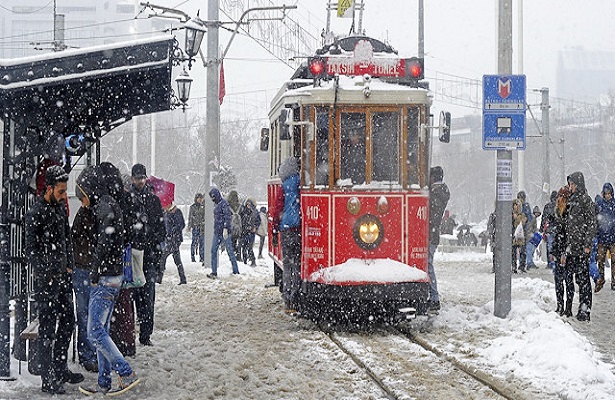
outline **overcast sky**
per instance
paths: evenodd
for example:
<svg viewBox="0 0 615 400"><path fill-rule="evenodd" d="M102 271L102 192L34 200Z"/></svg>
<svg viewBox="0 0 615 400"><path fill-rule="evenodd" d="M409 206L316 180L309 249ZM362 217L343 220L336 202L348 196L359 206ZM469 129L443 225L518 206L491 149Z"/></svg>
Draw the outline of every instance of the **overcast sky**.
<svg viewBox="0 0 615 400"><path fill-rule="evenodd" d="M520 50L518 30L518 1L513 1L514 50L513 73L526 73L528 89L549 87L553 96L558 95L555 83L557 52L562 48L581 47L590 50L604 49L613 50L615 46L610 39L615 36L615 1L599 0L581 2L574 0L523 1L524 26L523 61L522 72L518 60ZM426 0L425 5L425 41L426 75L429 80L442 79L442 73L461 77L480 80L483 74L497 74L496 54L497 0ZM270 101L280 86L292 73L292 69L279 62L248 38L239 35L232 43L225 64L227 96L222 113L236 111L243 115L252 115ZM404 56L416 55L418 51L418 0L366 0L363 26L369 36L387 40ZM297 4L298 8L289 15L314 36L318 37L326 22L325 0L276 1L270 4ZM158 2L193 14L200 7L203 20L207 18L207 2L200 0L162 0ZM193 68L196 82L192 98L205 97L205 79L197 76L204 71L201 66ZM339 33L348 32L350 20L333 18L333 30ZM434 109L457 108L456 113L479 113L481 109L462 108L435 102ZM226 47L230 34L221 32L220 47ZM219 19L226 20L222 12Z"/></svg>

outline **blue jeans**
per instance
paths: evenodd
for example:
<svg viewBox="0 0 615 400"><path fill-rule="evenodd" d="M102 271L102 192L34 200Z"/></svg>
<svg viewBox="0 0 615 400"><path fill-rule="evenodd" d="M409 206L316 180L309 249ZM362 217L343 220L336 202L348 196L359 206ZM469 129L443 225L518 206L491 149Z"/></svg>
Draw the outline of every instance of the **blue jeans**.
<svg viewBox="0 0 615 400"><path fill-rule="evenodd" d="M437 285L437 281L433 264L433 259L438 245L431 244L429 245L428 262L428 273L430 280L429 297L429 301L435 302L439 302L439 295Z"/></svg>
<svg viewBox="0 0 615 400"><path fill-rule="evenodd" d="M204 261L205 236L201 229L196 227L192 229L191 258L193 261L198 250L199 257L199 261L202 262Z"/></svg>
<svg viewBox="0 0 615 400"><path fill-rule="evenodd" d="M536 246L528 241L527 240L526 247L526 260L527 266L534 266L533 255L536 249Z"/></svg>
<svg viewBox="0 0 615 400"><path fill-rule="evenodd" d="M211 250L211 260L212 274L217 275L218 261L218 250L221 243L224 243L225 248L231 262L233 274L239 274L236 256L233 247L230 233L225 240L222 235L219 235L214 233L213 238Z"/></svg>
<svg viewBox="0 0 615 400"><path fill-rule="evenodd" d="M123 276L101 276L98 285L91 286L88 325L88 338L97 350L99 374L98 375L98 383L101 387L110 388L112 383L111 370L115 371L121 376L126 376L132 374L132 369L110 337L109 332L111 320L115 303L121 287Z"/></svg>
<svg viewBox="0 0 615 400"><path fill-rule="evenodd" d="M73 287L75 296L77 327L77 345L79 361L82 364L96 362L96 350L87 337L87 329L90 293L90 278L88 269L75 268L73 271Z"/></svg>

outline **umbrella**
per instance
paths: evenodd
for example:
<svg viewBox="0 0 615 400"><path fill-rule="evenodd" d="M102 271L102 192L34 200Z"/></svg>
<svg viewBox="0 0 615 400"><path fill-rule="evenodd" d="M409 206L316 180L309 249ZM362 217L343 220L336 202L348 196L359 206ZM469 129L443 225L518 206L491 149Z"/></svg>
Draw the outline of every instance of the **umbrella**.
<svg viewBox="0 0 615 400"><path fill-rule="evenodd" d="M147 182L153 189L154 194L160 199L162 207L165 208L174 202L174 198L175 184L171 182L165 180L154 176L150 176L147 180Z"/></svg>

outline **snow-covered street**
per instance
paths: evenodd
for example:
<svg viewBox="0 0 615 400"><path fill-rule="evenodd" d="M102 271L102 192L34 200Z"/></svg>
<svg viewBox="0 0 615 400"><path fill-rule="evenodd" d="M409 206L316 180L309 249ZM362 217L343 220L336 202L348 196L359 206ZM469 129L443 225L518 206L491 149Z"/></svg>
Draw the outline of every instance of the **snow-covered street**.
<svg viewBox="0 0 615 400"><path fill-rule="evenodd" d="M271 280L271 260L259 260L256 268L240 264L241 276L232 276L226 254L222 255L218 281L206 278L207 271L197 263L190 263L188 245L184 243L182 253L189 285L180 286L175 267L169 257L164 281L157 289L154 347L138 346L136 357L129 359L144 382L122 398L129 399L381 399L386 397L364 372L324 334L309 322L284 315L277 288L265 287ZM609 306L615 299L615 292L605 289L595 296L592 320L589 324L570 319L565 321L554 313L554 288L544 264L538 264L541 269L513 277L513 301L511 314L503 320L493 316L493 281L489 255L472 253L444 254L437 253L436 266L443 307L439 315L427 320L412 322L418 333L441 351L465 364L472 365L517 389L526 399L610 399L615 389L613 344L609 341L613 319ZM407 394L399 398L436 399L460 398L462 382L434 393L428 391L437 384L421 375L405 373L387 378L408 387ZM0 382L0 399L41 399L50 397L40 392L40 378L28 374L26 365L22 362L22 375L18 374L17 361L13 360L12 375L18 379L12 382ZM400 347L391 349L392 353L415 357L419 367L439 375L442 380L456 379L436 357L419 356L425 351L400 343ZM63 399L83 398L76 386L68 385L68 394ZM369 342L369 336L345 333L345 340ZM473 399L498 398L491 393L476 391ZM70 362L71 368L84 373L88 383L96 378Z"/></svg>

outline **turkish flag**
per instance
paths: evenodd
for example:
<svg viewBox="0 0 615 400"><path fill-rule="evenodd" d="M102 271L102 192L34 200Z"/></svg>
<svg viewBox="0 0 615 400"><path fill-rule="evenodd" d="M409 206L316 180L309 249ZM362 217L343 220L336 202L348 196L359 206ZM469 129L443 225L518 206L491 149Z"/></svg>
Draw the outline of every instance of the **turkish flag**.
<svg viewBox="0 0 615 400"><path fill-rule="evenodd" d="M225 89L225 83L224 70L223 63L222 61L220 67L219 88L219 101L220 105L222 105L225 94L226 94Z"/></svg>

